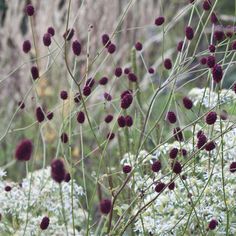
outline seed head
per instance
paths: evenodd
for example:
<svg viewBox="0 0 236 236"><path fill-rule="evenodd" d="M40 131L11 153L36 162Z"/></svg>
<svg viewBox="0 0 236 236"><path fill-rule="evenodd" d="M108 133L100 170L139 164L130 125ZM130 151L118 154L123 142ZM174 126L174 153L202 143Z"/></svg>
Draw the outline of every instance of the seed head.
<svg viewBox="0 0 236 236"><path fill-rule="evenodd" d="M11 186L7 185L6 187L5 185L5 190L6 192L10 192L12 188Z"/></svg>
<svg viewBox="0 0 236 236"><path fill-rule="evenodd" d="M230 164L229 171L232 173L236 172L236 162L233 162Z"/></svg>
<svg viewBox="0 0 236 236"><path fill-rule="evenodd" d="M109 132L107 135L107 139L111 141L112 140L114 139L115 135L113 132Z"/></svg>
<svg viewBox="0 0 236 236"><path fill-rule="evenodd" d="M25 107L25 105L23 101L19 101L18 104L18 106L21 108L19 109L24 109Z"/></svg>
<svg viewBox="0 0 236 236"><path fill-rule="evenodd" d="M206 117L206 122L208 125L212 125L216 122L217 118L217 113L212 111L213 112L209 112Z"/></svg>
<svg viewBox="0 0 236 236"><path fill-rule="evenodd" d="M79 103L81 99L80 93L77 92L74 97L74 101L75 103Z"/></svg>
<svg viewBox="0 0 236 236"><path fill-rule="evenodd" d="M198 138L197 147L199 149L201 149L207 142L207 136L206 138L205 134L202 133Z"/></svg>
<svg viewBox="0 0 236 236"><path fill-rule="evenodd" d="M103 34L102 37L102 42L104 46L108 47L110 43L110 39L108 34Z"/></svg>
<svg viewBox="0 0 236 236"><path fill-rule="evenodd" d="M85 86L89 86L92 90L93 85L94 87L95 81L93 78L90 78L86 81Z"/></svg>
<svg viewBox="0 0 236 236"><path fill-rule="evenodd" d="M233 41L232 44L231 48L233 49L231 50L236 50L236 41Z"/></svg>

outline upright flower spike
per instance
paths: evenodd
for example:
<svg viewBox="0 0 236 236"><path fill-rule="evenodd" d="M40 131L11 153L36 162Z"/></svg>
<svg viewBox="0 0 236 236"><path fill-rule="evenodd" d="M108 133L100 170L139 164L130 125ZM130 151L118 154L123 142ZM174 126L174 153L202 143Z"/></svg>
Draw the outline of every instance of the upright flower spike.
<svg viewBox="0 0 236 236"><path fill-rule="evenodd" d="M32 155L33 149L33 144L31 140L27 139L24 139L22 140L17 144L15 152L15 158L19 161L29 161Z"/></svg>
<svg viewBox="0 0 236 236"><path fill-rule="evenodd" d="M54 181L58 183L60 183L64 180L66 172L65 169L64 163L62 159L54 159L51 163L51 176Z"/></svg>

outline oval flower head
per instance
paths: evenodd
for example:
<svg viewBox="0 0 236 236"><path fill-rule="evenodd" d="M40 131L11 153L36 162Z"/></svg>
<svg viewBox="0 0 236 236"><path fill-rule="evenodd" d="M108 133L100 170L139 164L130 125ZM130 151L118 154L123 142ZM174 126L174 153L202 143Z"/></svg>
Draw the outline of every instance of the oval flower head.
<svg viewBox="0 0 236 236"><path fill-rule="evenodd" d="M24 139L20 141L17 146L15 152L15 158L20 161L26 161L30 160L32 153L33 149L33 145L31 140L28 139Z"/></svg>

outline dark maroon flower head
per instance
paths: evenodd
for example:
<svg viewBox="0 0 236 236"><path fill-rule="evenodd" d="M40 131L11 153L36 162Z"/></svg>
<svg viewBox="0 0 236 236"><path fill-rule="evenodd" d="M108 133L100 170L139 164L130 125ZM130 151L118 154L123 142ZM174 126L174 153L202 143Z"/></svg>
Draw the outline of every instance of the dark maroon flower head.
<svg viewBox="0 0 236 236"><path fill-rule="evenodd" d="M207 64L209 68L213 68L216 62L215 61L215 56L208 56L207 59Z"/></svg>
<svg viewBox="0 0 236 236"><path fill-rule="evenodd" d="M174 190L175 186L175 184L176 183L172 182L168 185L169 190Z"/></svg>
<svg viewBox="0 0 236 236"><path fill-rule="evenodd" d="M24 53L28 53L31 49L31 44L29 40L26 40L23 42L22 49Z"/></svg>
<svg viewBox="0 0 236 236"><path fill-rule="evenodd" d="M164 60L164 65L165 69L170 70L172 67L172 63L171 59L168 58Z"/></svg>
<svg viewBox="0 0 236 236"><path fill-rule="evenodd" d="M127 127L131 127L133 124L133 120L131 116L127 115L125 118L125 123Z"/></svg>
<svg viewBox="0 0 236 236"><path fill-rule="evenodd" d="M10 192L12 188L11 186L7 185L6 187L5 185L5 190L6 192Z"/></svg>
<svg viewBox="0 0 236 236"><path fill-rule="evenodd" d="M177 46L177 51L180 52L181 52L183 48L183 43L185 42L181 41L180 41Z"/></svg>
<svg viewBox="0 0 236 236"><path fill-rule="evenodd" d="M204 0L202 6L205 11L209 11L211 9L211 5L212 5L210 0Z"/></svg>
<svg viewBox="0 0 236 236"><path fill-rule="evenodd" d="M94 87L95 81L93 78L90 78L86 81L85 86L89 86L92 90L93 85Z"/></svg>
<svg viewBox="0 0 236 236"><path fill-rule="evenodd" d="M231 50L236 50L236 41L233 41L232 44L231 48L233 49Z"/></svg>
<svg viewBox="0 0 236 236"><path fill-rule="evenodd" d="M165 18L163 16L159 16L159 17L155 19L155 24L156 26L160 26L165 22Z"/></svg>
<svg viewBox="0 0 236 236"><path fill-rule="evenodd" d="M109 140L113 140L115 136L116 135L112 132L109 132L107 135L107 139Z"/></svg>
<svg viewBox="0 0 236 236"><path fill-rule="evenodd" d="M232 28L233 27L229 25L229 26L226 27L226 33L225 33L228 38L232 38L232 37L234 33Z"/></svg>
<svg viewBox="0 0 236 236"><path fill-rule="evenodd" d="M85 120L85 116L84 112L80 111L81 112L78 112L77 116L77 120L79 124L83 124Z"/></svg>
<svg viewBox="0 0 236 236"><path fill-rule="evenodd" d="M169 157L172 159L175 159L177 157L178 153L178 148L172 148L169 153Z"/></svg>
<svg viewBox="0 0 236 236"><path fill-rule="evenodd" d="M125 127L126 123L126 121L125 117L121 115L121 116L118 117L117 122L120 128L121 126L121 128Z"/></svg>
<svg viewBox="0 0 236 236"><path fill-rule="evenodd" d="M15 158L19 161L26 161L30 160L33 150L33 144L31 140L27 139L24 139L22 140L17 144L15 152Z"/></svg>
<svg viewBox="0 0 236 236"><path fill-rule="evenodd" d="M171 164L171 167L174 173L179 174L182 172L182 167L180 163L181 162L175 161Z"/></svg>
<svg viewBox="0 0 236 236"><path fill-rule="evenodd" d="M143 47L142 44L143 43L138 42L135 44L135 48L137 51L141 51Z"/></svg>
<svg viewBox="0 0 236 236"><path fill-rule="evenodd" d="M176 123L177 119L177 118L174 112L170 111L167 113L167 118L170 123L172 124Z"/></svg>
<svg viewBox="0 0 236 236"><path fill-rule="evenodd" d="M61 142L66 143L68 142L68 136L65 132L61 134Z"/></svg>
<svg viewBox="0 0 236 236"><path fill-rule="evenodd" d="M201 134L198 138L197 144L197 148L200 149L207 143L207 137L203 134Z"/></svg>
<svg viewBox="0 0 236 236"><path fill-rule="evenodd" d="M220 114L220 118L223 120L227 120L228 118L228 114L226 110L222 110Z"/></svg>
<svg viewBox="0 0 236 236"><path fill-rule="evenodd" d="M47 118L48 120L52 120L54 115L54 113L52 112L48 112L47 114Z"/></svg>
<svg viewBox="0 0 236 236"><path fill-rule="evenodd" d="M132 96L132 90L126 90L122 92L120 96L122 100L127 94L131 94Z"/></svg>
<svg viewBox="0 0 236 236"><path fill-rule="evenodd" d="M35 11L33 5L32 4L28 4L25 8L25 13L29 16L35 15L34 14Z"/></svg>
<svg viewBox="0 0 236 236"><path fill-rule="evenodd" d="M103 77L99 80L99 84L102 85L106 85L108 82L108 78L107 77Z"/></svg>
<svg viewBox="0 0 236 236"><path fill-rule="evenodd" d="M23 101L19 101L18 104L18 106L21 108L19 109L24 109L25 107L25 105Z"/></svg>
<svg viewBox="0 0 236 236"><path fill-rule="evenodd" d="M221 30L216 30L214 33L214 39L217 41L222 41L225 37L225 35L223 31Z"/></svg>
<svg viewBox="0 0 236 236"><path fill-rule="evenodd" d="M188 40L192 40L194 36L194 31L192 27L191 26L187 26L185 29L185 33L186 37Z"/></svg>
<svg viewBox="0 0 236 236"><path fill-rule="evenodd" d="M81 45L79 41L78 40L74 40L76 41L73 41L72 45L72 49L73 53L77 56L79 56L81 52Z"/></svg>
<svg viewBox="0 0 236 236"><path fill-rule="evenodd" d="M206 122L208 125L212 125L216 122L217 118L217 113L212 111L213 112L209 112L206 117Z"/></svg>
<svg viewBox="0 0 236 236"><path fill-rule="evenodd" d="M127 174L131 172L132 168L131 166L126 164L126 165L123 166L123 173Z"/></svg>
<svg viewBox="0 0 236 236"><path fill-rule="evenodd" d="M105 92L104 95L105 100L110 101L112 100L112 97L109 93Z"/></svg>
<svg viewBox="0 0 236 236"><path fill-rule="evenodd" d="M197 132L197 138L201 138L199 137L205 133L201 130Z"/></svg>
<svg viewBox="0 0 236 236"><path fill-rule="evenodd" d="M205 146L205 150L207 151L211 151L215 149L216 147L216 143L213 141L209 141Z"/></svg>
<svg viewBox="0 0 236 236"><path fill-rule="evenodd" d="M212 12L211 17L211 23L213 24L217 24L218 20L217 16L216 16L215 12Z"/></svg>
<svg viewBox="0 0 236 236"><path fill-rule="evenodd" d="M112 43L108 46L108 51L111 55L112 54L116 51L116 45Z"/></svg>
<svg viewBox="0 0 236 236"><path fill-rule="evenodd" d="M104 46L108 46L110 43L110 39L108 34L103 34L102 37L102 42Z"/></svg>
<svg viewBox="0 0 236 236"><path fill-rule="evenodd" d="M63 34L63 38L68 41L69 41L73 38L74 34L74 29L72 28L73 29L69 29Z"/></svg>
<svg viewBox="0 0 236 236"><path fill-rule="evenodd" d="M183 148L180 150L180 151L183 157L184 155L184 157L187 156L187 150Z"/></svg>
<svg viewBox="0 0 236 236"><path fill-rule="evenodd" d="M116 77L120 77L122 74L122 68L120 67L118 67L116 68L114 73Z"/></svg>
<svg viewBox="0 0 236 236"><path fill-rule="evenodd" d="M137 80L138 80L136 75L134 73L130 72L128 75L128 77L129 81L133 82L137 82Z"/></svg>
<svg viewBox="0 0 236 236"><path fill-rule="evenodd" d="M66 90L65 92L64 90L60 92L60 97L62 100L66 100L68 98L68 94Z"/></svg>
<svg viewBox="0 0 236 236"><path fill-rule="evenodd" d="M130 73L130 69L129 68L125 68L124 71L125 74L129 74Z"/></svg>
<svg viewBox="0 0 236 236"><path fill-rule="evenodd" d="M208 227L210 230L214 230L218 225L218 221L214 219L213 219L209 222Z"/></svg>
<svg viewBox="0 0 236 236"><path fill-rule="evenodd" d="M105 118L104 120L106 123L110 123L113 119L113 115L108 114Z"/></svg>
<svg viewBox="0 0 236 236"><path fill-rule="evenodd" d="M31 69L31 73L33 80L37 80L35 79L39 78L39 72L37 67L36 66L32 66Z"/></svg>
<svg viewBox="0 0 236 236"><path fill-rule="evenodd" d="M41 230L46 230L48 228L50 221L50 219L49 218L45 216L45 218L44 216L42 220L41 221L40 226Z"/></svg>
<svg viewBox="0 0 236 236"><path fill-rule="evenodd" d="M60 182L64 181L65 175L66 173L64 163L62 159L53 159L51 163L51 176L54 181L58 183L62 183Z"/></svg>
<svg viewBox="0 0 236 236"><path fill-rule="evenodd" d="M70 173L66 173L64 179L64 181L68 183L69 181L70 183L71 178Z"/></svg>
<svg viewBox="0 0 236 236"><path fill-rule="evenodd" d="M89 86L85 86L83 89L83 95L85 96L89 96L91 93L91 88Z"/></svg>
<svg viewBox="0 0 236 236"><path fill-rule="evenodd" d="M40 123L44 121L45 117L44 113L41 107L37 107L36 110L36 117L38 122Z"/></svg>
<svg viewBox="0 0 236 236"><path fill-rule="evenodd" d="M235 82L233 86L233 90L236 94L236 83Z"/></svg>
<svg viewBox="0 0 236 236"><path fill-rule="evenodd" d="M132 94L130 92L126 94L122 97L121 102L121 108L124 109L130 108L128 107L132 104L133 98Z"/></svg>
<svg viewBox="0 0 236 236"><path fill-rule="evenodd" d="M100 206L100 210L102 214L109 214L109 211L110 213L112 207L112 203L110 199L103 199L102 201L101 199Z"/></svg>
<svg viewBox="0 0 236 236"><path fill-rule="evenodd" d="M51 34L47 33L45 33L43 37L43 42L46 47L49 47L51 44Z"/></svg>
<svg viewBox="0 0 236 236"><path fill-rule="evenodd" d="M211 53L214 53L216 49L215 45L211 44L210 44L208 48Z"/></svg>
<svg viewBox="0 0 236 236"><path fill-rule="evenodd" d="M221 65L217 64L213 67L212 72L213 79L215 83L219 83L222 79L223 75L223 71Z"/></svg>
<svg viewBox="0 0 236 236"><path fill-rule="evenodd" d="M161 182L157 183L157 185L155 187L155 191L158 193L162 192L165 188L166 187L165 183Z"/></svg>
<svg viewBox="0 0 236 236"><path fill-rule="evenodd" d="M174 137L177 141L181 141L180 142L184 140L182 131L181 130L179 127L176 127L173 131Z"/></svg>
<svg viewBox="0 0 236 236"><path fill-rule="evenodd" d="M151 167L152 171L155 172L159 172L160 171L162 166L160 161L159 160L154 162L153 163Z"/></svg>
<svg viewBox="0 0 236 236"><path fill-rule="evenodd" d="M149 75L150 74L154 74L155 72L155 71L151 66L148 70Z"/></svg>
<svg viewBox="0 0 236 236"><path fill-rule="evenodd" d="M230 164L229 171L232 173L236 172L236 162L233 162Z"/></svg>
<svg viewBox="0 0 236 236"><path fill-rule="evenodd" d="M56 35L55 34L55 29L52 27L48 27L47 32L48 33L52 36Z"/></svg>
<svg viewBox="0 0 236 236"><path fill-rule="evenodd" d="M185 96L183 99L183 104L185 108L189 110L193 107L193 103L191 99Z"/></svg>
<svg viewBox="0 0 236 236"><path fill-rule="evenodd" d="M75 103L79 103L81 99L80 93L77 92L74 97L74 101Z"/></svg>
<svg viewBox="0 0 236 236"><path fill-rule="evenodd" d="M200 59L200 63L203 65L205 65L207 62L207 58L205 57L203 57Z"/></svg>

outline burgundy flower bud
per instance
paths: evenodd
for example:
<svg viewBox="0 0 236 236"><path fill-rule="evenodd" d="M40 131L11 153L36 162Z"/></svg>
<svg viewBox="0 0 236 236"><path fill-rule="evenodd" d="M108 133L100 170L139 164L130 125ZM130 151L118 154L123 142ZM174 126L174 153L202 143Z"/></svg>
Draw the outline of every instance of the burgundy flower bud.
<svg viewBox="0 0 236 236"><path fill-rule="evenodd" d="M121 126L121 128L125 127L126 123L126 120L124 116L119 116L117 120L117 122L120 128Z"/></svg>
<svg viewBox="0 0 236 236"><path fill-rule="evenodd" d="M215 57L213 56L208 56L207 59L207 64L209 68L213 68L215 64Z"/></svg>
<svg viewBox="0 0 236 236"><path fill-rule="evenodd" d="M46 47L49 47L51 44L51 34L47 33L45 33L43 37L43 42Z"/></svg>
<svg viewBox="0 0 236 236"><path fill-rule="evenodd" d="M116 45L112 43L108 46L108 51L111 55L112 54L116 51Z"/></svg>
<svg viewBox="0 0 236 236"><path fill-rule="evenodd" d="M25 7L25 13L29 16L35 15L34 14L35 11L33 5L29 4Z"/></svg>
<svg viewBox="0 0 236 236"><path fill-rule="evenodd" d="M177 161L174 161L171 165L171 167L174 173L179 174L182 172L182 168L181 164Z"/></svg>
<svg viewBox="0 0 236 236"><path fill-rule="evenodd" d="M73 41L72 45L72 49L73 53L77 56L79 56L81 52L81 45L79 41L78 40L74 40L76 41Z"/></svg>
<svg viewBox="0 0 236 236"><path fill-rule="evenodd" d="M213 112L209 112L206 117L206 122L208 125L212 125L216 122L217 118L217 113L212 111Z"/></svg>
<svg viewBox="0 0 236 236"><path fill-rule="evenodd" d="M150 74L154 74L155 72L155 71L151 66L148 70L149 75Z"/></svg>
<svg viewBox="0 0 236 236"><path fill-rule="evenodd" d="M215 45L211 44L211 46L210 44L208 48L211 53L214 53L216 49Z"/></svg>
<svg viewBox="0 0 236 236"><path fill-rule="evenodd" d="M207 62L207 58L205 57L203 57L200 59L200 63L203 65L205 65Z"/></svg>
<svg viewBox="0 0 236 236"><path fill-rule="evenodd" d="M18 104L18 106L21 108L19 109L24 109L25 107L25 105L23 101L19 101Z"/></svg>
<svg viewBox="0 0 236 236"><path fill-rule="evenodd" d="M130 69L129 68L125 68L124 71L125 74L129 74L130 73Z"/></svg>
<svg viewBox="0 0 236 236"><path fill-rule="evenodd" d="M220 118L223 120L227 120L228 118L228 114L226 110L222 110L220 114Z"/></svg>
<svg viewBox="0 0 236 236"><path fill-rule="evenodd" d="M105 92L104 95L105 100L110 101L112 100L112 97L109 93Z"/></svg>
<svg viewBox="0 0 236 236"><path fill-rule="evenodd" d="M162 166L160 161L157 161L153 162L153 163L151 167L152 171L155 172L159 172L160 171Z"/></svg>
<svg viewBox="0 0 236 236"><path fill-rule="evenodd" d="M169 153L169 157L172 159L175 159L177 157L178 153L178 149L176 148L172 148Z"/></svg>
<svg viewBox="0 0 236 236"><path fill-rule="evenodd" d="M85 116L84 112L80 111L81 112L78 112L77 116L77 120L79 124L83 124L85 120Z"/></svg>
<svg viewBox="0 0 236 236"><path fill-rule="evenodd" d="M162 192L165 188L166 187L165 183L161 182L157 183L157 185L155 187L155 191L158 193Z"/></svg>
<svg viewBox="0 0 236 236"><path fill-rule="evenodd" d="M85 96L89 96L91 93L91 88L89 86L85 86L83 89L83 95Z"/></svg>
<svg viewBox="0 0 236 236"><path fill-rule="evenodd" d="M102 201L101 199L100 206L100 210L102 214L109 214L109 211L110 213L112 207L112 203L110 199L103 199Z"/></svg>
<svg viewBox="0 0 236 236"><path fill-rule="evenodd" d="M24 53L28 53L31 49L31 44L29 40L26 40L23 42L22 49Z"/></svg>
<svg viewBox="0 0 236 236"><path fill-rule="evenodd" d="M214 39L217 41L222 41L225 37L225 35L223 31L221 30L216 30L214 33Z"/></svg>
<svg viewBox="0 0 236 236"><path fill-rule="evenodd" d="M70 183L71 178L70 173L66 173L64 179L64 181L68 183L69 181Z"/></svg>
<svg viewBox="0 0 236 236"><path fill-rule="evenodd" d="M125 118L125 123L127 127L131 127L133 124L133 120L131 116L127 115Z"/></svg>
<svg viewBox="0 0 236 236"><path fill-rule="evenodd" d="M169 190L174 190L175 186L175 184L176 183L172 182L168 185Z"/></svg>
<svg viewBox="0 0 236 236"><path fill-rule="evenodd" d="M192 27L191 26L187 26L185 29L185 33L186 37L188 40L192 40L194 36L194 32Z"/></svg>
<svg viewBox="0 0 236 236"><path fill-rule="evenodd" d="M177 141L181 141L180 142L184 140L183 138L183 134L180 128L178 127L176 127L173 131L174 137Z"/></svg>
<svg viewBox="0 0 236 236"><path fill-rule="evenodd" d="M197 148L200 149L207 143L207 137L203 134L202 134L198 137Z"/></svg>
<svg viewBox="0 0 236 236"><path fill-rule="evenodd" d="M74 34L74 29L72 28L73 29L69 29L63 34L63 38L68 41L69 41L73 38Z"/></svg>
<svg viewBox="0 0 236 236"><path fill-rule="evenodd" d="M214 230L218 225L218 221L214 219L213 219L209 222L208 227L210 230Z"/></svg>
<svg viewBox="0 0 236 236"><path fill-rule="evenodd" d="M124 165L123 168L123 173L127 174L131 172L132 168L130 165Z"/></svg>
<svg viewBox="0 0 236 236"><path fill-rule="evenodd" d="M183 157L187 156L187 150L183 148L183 149L180 150L180 151L182 155L183 156L185 156Z"/></svg>
<svg viewBox="0 0 236 236"><path fill-rule="evenodd" d="M109 132L107 135L107 139L109 140L113 140L115 136L116 135L112 132Z"/></svg>
<svg viewBox="0 0 236 236"><path fill-rule="evenodd" d="M214 141L209 141L205 146L205 150L207 151L211 151L215 149L216 147L216 145Z"/></svg>
<svg viewBox="0 0 236 236"><path fill-rule="evenodd" d="M205 11L209 11L211 8L211 1L209 0L204 0L202 6Z"/></svg>
<svg viewBox="0 0 236 236"><path fill-rule="evenodd" d="M223 75L223 71L221 66L218 64L217 64L213 67L212 72L213 79L215 83L219 83L222 79Z"/></svg>
<svg viewBox="0 0 236 236"><path fill-rule="evenodd" d="M51 220L47 217L43 217L43 219L41 221L40 226L41 230L46 230L48 228L50 221Z"/></svg>
<svg viewBox="0 0 236 236"><path fill-rule="evenodd" d="M156 26L160 26L165 22L165 18L163 16L159 16L159 17L155 19L155 24Z"/></svg>
<svg viewBox="0 0 236 236"><path fill-rule="evenodd" d="M121 107L122 109L126 109L132 104L133 98L131 94L129 93L125 95L121 100Z"/></svg>
<svg viewBox="0 0 236 236"><path fill-rule="evenodd" d="M143 47L142 44L143 43L138 42L135 44L135 48L137 51L141 51Z"/></svg>
<svg viewBox="0 0 236 236"><path fill-rule="evenodd" d="M168 58L164 60L164 65L165 69L170 70L172 67L172 63L171 59Z"/></svg>
<svg viewBox="0 0 236 236"><path fill-rule="evenodd" d="M116 68L114 73L116 77L120 77L122 74L122 68L120 67L118 67Z"/></svg>
<svg viewBox="0 0 236 236"><path fill-rule="evenodd" d="M177 118L174 112L170 111L167 113L167 118L170 123L173 124L177 121Z"/></svg>
<svg viewBox="0 0 236 236"><path fill-rule="evenodd" d="M7 185L6 187L5 185L5 190L6 192L10 192L12 188L12 187Z"/></svg>
<svg viewBox="0 0 236 236"><path fill-rule="evenodd" d="M120 98L121 96L121 100L123 98L128 94L132 95L132 90L124 90L126 91L122 92Z"/></svg>
<svg viewBox="0 0 236 236"><path fill-rule="evenodd" d="M48 120L52 120L54 115L53 112L48 112L47 117Z"/></svg>
<svg viewBox="0 0 236 236"><path fill-rule="evenodd" d="M95 81L93 78L90 78L86 81L85 86L89 86L92 90L93 85L94 87Z"/></svg>
<svg viewBox="0 0 236 236"><path fill-rule="evenodd" d="M236 41L233 41L232 44L231 48L233 49L231 50L236 50Z"/></svg>
<svg viewBox="0 0 236 236"><path fill-rule="evenodd" d="M56 35L55 34L55 29L52 27L48 27L47 32L48 33L52 36Z"/></svg>
<svg viewBox="0 0 236 236"><path fill-rule="evenodd" d="M58 183L62 183L60 182L64 181L65 175L66 174L65 169L64 163L62 159L54 159L53 161L52 159L51 166L51 176L54 181Z"/></svg>
<svg viewBox="0 0 236 236"><path fill-rule="evenodd" d="M211 17L211 23L213 24L217 24L218 20L217 16L216 16L215 12L212 12Z"/></svg>
<svg viewBox="0 0 236 236"><path fill-rule="evenodd" d="M108 35L107 34L103 34L102 37L102 42L104 46L108 46L110 42L110 39Z"/></svg>
<svg viewBox="0 0 236 236"><path fill-rule="evenodd" d="M193 103L191 99L187 97L184 97L183 100L183 104L185 108L189 110L193 107Z"/></svg>
<svg viewBox="0 0 236 236"><path fill-rule="evenodd" d="M232 173L236 172L236 162L233 162L230 164L229 171Z"/></svg>
<svg viewBox="0 0 236 236"><path fill-rule="evenodd" d="M138 80L136 75L134 73L130 72L128 75L128 77L129 81L133 82L137 82L137 80Z"/></svg>
<svg viewBox="0 0 236 236"><path fill-rule="evenodd" d="M68 136L65 132L61 134L61 142L66 143L68 142Z"/></svg>
<svg viewBox="0 0 236 236"><path fill-rule="evenodd" d="M45 112L43 112L41 107L37 107L36 110L36 117L38 122L41 123L43 121L44 121L45 118L44 113Z"/></svg>
<svg viewBox="0 0 236 236"><path fill-rule="evenodd" d="M181 52L183 48L183 43L185 42L181 41L180 41L177 46L177 51L180 52Z"/></svg>
<svg viewBox="0 0 236 236"><path fill-rule="evenodd" d="M205 135L203 131L201 129L199 132L198 130L197 137L198 138L200 138L201 135Z"/></svg>
<svg viewBox="0 0 236 236"><path fill-rule="evenodd" d="M68 94L66 90L65 92L64 90L60 92L60 97L62 100L66 100L68 98Z"/></svg>
<svg viewBox="0 0 236 236"><path fill-rule="evenodd" d="M33 80L37 80L35 79L39 78L39 72L37 67L36 66L32 66L31 69L31 73Z"/></svg>
<svg viewBox="0 0 236 236"><path fill-rule="evenodd" d="M74 101L75 103L79 103L81 99L81 97L79 93L76 93L74 97Z"/></svg>
<svg viewBox="0 0 236 236"><path fill-rule="evenodd" d="M99 84L102 85L106 85L108 82L108 78L107 77L103 77L99 80Z"/></svg>
<svg viewBox="0 0 236 236"><path fill-rule="evenodd" d="M24 139L22 140L17 144L15 152L15 158L19 161L26 161L30 160L33 150L33 144L31 140L27 139Z"/></svg>
<svg viewBox="0 0 236 236"><path fill-rule="evenodd" d="M113 119L113 115L110 115L110 114L106 116L104 120L106 123L110 123Z"/></svg>

